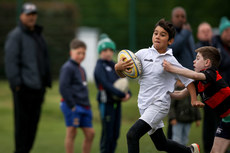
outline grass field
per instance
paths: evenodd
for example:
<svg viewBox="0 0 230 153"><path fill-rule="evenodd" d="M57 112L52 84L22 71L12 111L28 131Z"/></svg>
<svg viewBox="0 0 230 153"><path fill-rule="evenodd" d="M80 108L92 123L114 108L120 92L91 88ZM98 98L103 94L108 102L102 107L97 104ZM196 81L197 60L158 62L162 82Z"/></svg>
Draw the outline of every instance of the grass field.
<svg viewBox="0 0 230 153"><path fill-rule="evenodd" d="M47 90L46 98L44 104L38 131L35 143L33 149L31 153L65 153L64 146L65 129L64 120L62 114L59 108L59 104L60 96L58 90L58 82L54 81L52 89ZM0 153L12 153L14 149L13 128L13 114L12 95L8 86L8 82L0 79ZM123 103L122 114L122 123L121 130L116 152L119 153L127 153L126 134L128 130L132 125L139 117L139 113L137 107L137 96L139 87L136 81L131 81L130 86L133 96L127 103ZM90 98L94 117L93 124L96 134L93 144L91 153L99 153L99 144L101 129L99 115L96 98L96 89L94 83L89 83ZM153 145L151 140L147 134L140 139L140 153L158 153ZM199 127L195 127L195 124L192 124L190 135L190 143L195 142L199 143L201 146L201 152L203 152L202 145L201 129L202 125ZM81 148L83 137L82 131L79 128L78 134L76 138L75 145L75 153L81 153ZM167 119L165 119L165 125L164 129L166 132L167 124Z"/></svg>

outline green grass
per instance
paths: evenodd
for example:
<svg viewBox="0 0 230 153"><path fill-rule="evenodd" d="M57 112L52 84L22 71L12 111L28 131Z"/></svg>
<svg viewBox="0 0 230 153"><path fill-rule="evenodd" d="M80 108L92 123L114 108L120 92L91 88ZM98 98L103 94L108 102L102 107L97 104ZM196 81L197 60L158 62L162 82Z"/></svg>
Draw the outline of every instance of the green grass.
<svg viewBox="0 0 230 153"><path fill-rule="evenodd" d="M44 104L38 131L35 143L33 149L31 153L65 153L64 146L65 128L63 116L59 108L60 95L58 91L58 82L54 81L52 89L47 90L46 98ZM7 82L8 81L0 80L0 153L12 153L14 149L13 128L13 114L12 95ZM127 153L126 134L128 130L132 125L139 117L139 114L137 106L137 98L139 87L137 81L131 81L130 86L133 96L128 102L123 103L122 112L122 124L116 152L119 153ZM101 129L98 107L97 108L96 94L97 92L94 83L89 83L90 98L94 117L93 124L96 133L92 148L92 153L99 153L99 144ZM151 140L147 134L140 139L140 153L158 153L153 145ZM190 137L190 143L195 142L200 143L202 151L201 126L196 128L194 123L191 128ZM83 137L82 131L79 128L78 133L75 142L75 152L80 153ZM165 126L164 130L166 131L167 127L167 119L165 119Z"/></svg>

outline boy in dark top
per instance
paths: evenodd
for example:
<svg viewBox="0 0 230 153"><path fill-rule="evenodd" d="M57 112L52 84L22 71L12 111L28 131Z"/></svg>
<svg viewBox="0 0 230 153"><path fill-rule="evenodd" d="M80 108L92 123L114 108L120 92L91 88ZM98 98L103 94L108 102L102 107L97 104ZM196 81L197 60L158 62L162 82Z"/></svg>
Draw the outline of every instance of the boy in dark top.
<svg viewBox="0 0 230 153"><path fill-rule="evenodd" d="M102 34L98 43L98 52L100 56L100 59L98 59L95 69L94 74L96 85L98 89L98 94L97 99L99 103L99 109L101 117L102 125L102 132L100 144L100 153L114 153L116 148L118 138L119 138L120 127L121 123L121 101L127 101L130 97L130 93L126 93L122 92L114 87L113 85L115 81L119 79L119 77L116 73L114 69L114 65L115 65L114 61L112 60L113 56L113 54L116 48L115 44L106 34ZM120 98L118 99L114 99L114 95L118 97Z"/></svg>
<svg viewBox="0 0 230 153"><path fill-rule="evenodd" d="M230 89L227 83L223 79L216 68L219 66L220 60L220 56L219 52L216 48L212 47L202 47L196 50L197 54L196 58L193 63L194 63L194 71L186 69L182 69L174 66L165 60L163 63L164 68L166 71L182 75L186 77L194 79L197 91L197 92L201 97L203 102L211 108L217 112L217 113L222 119L217 129L215 138L211 153L224 153L227 149L230 143ZM177 98L181 98L187 94L187 89L175 92L170 96ZM197 106L195 105L192 103L193 106Z"/></svg>
<svg viewBox="0 0 230 153"><path fill-rule="evenodd" d="M80 64L84 60L86 51L86 46L84 42L75 39L70 42L70 59L62 66L60 74L60 92L62 96L62 102L60 106L65 118L66 126L66 134L65 143L66 153L74 153L74 141L77 134L77 128L79 127L82 129L85 136L85 139L83 143L82 152L85 153L90 153L91 148L94 136L94 130L92 127L92 115L88 93L87 83L86 78L86 74L83 68Z"/></svg>

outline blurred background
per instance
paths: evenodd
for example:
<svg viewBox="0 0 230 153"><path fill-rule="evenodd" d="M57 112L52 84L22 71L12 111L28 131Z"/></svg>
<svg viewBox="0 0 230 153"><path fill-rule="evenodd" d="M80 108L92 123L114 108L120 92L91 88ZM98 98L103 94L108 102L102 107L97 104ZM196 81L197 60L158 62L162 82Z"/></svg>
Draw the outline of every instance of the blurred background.
<svg viewBox="0 0 230 153"><path fill-rule="evenodd" d="M197 27L201 22L206 21L210 23L212 27L218 28L221 16L225 16L230 17L230 13L229 8L230 4L230 0L188 0L184 1L180 0L164 0L160 1L148 0L73 0L32 0L29 2L32 2L36 4L38 8L38 23L44 27L44 34L48 44L49 52L51 59L52 74L54 78L58 77L60 67L68 57L69 45L70 40L77 35L78 30L83 27L93 31L97 34L103 33L107 33L116 43L118 51L122 49L129 49L135 52L139 49L151 46L151 39L154 25L159 19L164 18L169 21L171 17L171 10L176 6L183 6L187 12L187 18L193 30L194 39L196 36ZM28 1L24 0L0 0L0 71L0 78L5 78L3 61L4 55L4 43L8 32L16 26L21 4Z"/></svg>
<svg viewBox="0 0 230 153"><path fill-rule="evenodd" d="M59 84L58 79L60 68L69 57L69 43L75 36L87 42L86 43L88 48L86 58L91 58L90 55L94 56L98 56L96 46L98 40L98 36L102 33L107 33L116 44L118 52L123 49L128 49L134 52L142 48L150 47L153 44L151 40L154 26L159 19L164 18L167 20L171 20L171 12L174 7L179 6L184 7L187 13L187 19L193 30L193 35L196 41L197 26L204 21L209 22L214 29L214 33L218 35L218 28L221 16L226 16L230 19L230 0L162 0L160 1L148 0L56 0L0 0L0 152L9 153L13 152L14 141L13 140L13 119L12 96L6 80L4 66L4 44L8 32L14 28L18 22L18 17L21 5L25 2L31 2L37 5L38 11L38 24L44 26L44 34L48 47L51 63L52 76L54 80L52 89L49 89L46 98L36 141L34 146L33 153L51 153L55 152L64 153L64 147L65 128L63 116L59 108L60 95L58 89ZM133 94L131 100L123 105L122 127L117 150L120 153L127 152L126 138L125 136L128 130L139 117L139 113L137 107L137 98L139 87L135 79L130 82L130 88ZM92 81L89 83L90 99L94 116L94 127L96 131L96 135L92 149L93 153L99 152L99 147L101 127L96 99L96 89L95 85ZM155 148L147 135L141 139L141 152L148 153L157 153ZM203 153L201 134L201 126L197 129L193 123L190 135L190 143L196 142L201 145L201 149ZM83 136L81 131L76 139L76 151L80 152ZM89 66L94 69L94 61L90 60L85 60L84 67ZM163 130L167 130L167 119L165 119L166 126ZM87 74L91 73L92 69L90 70Z"/></svg>

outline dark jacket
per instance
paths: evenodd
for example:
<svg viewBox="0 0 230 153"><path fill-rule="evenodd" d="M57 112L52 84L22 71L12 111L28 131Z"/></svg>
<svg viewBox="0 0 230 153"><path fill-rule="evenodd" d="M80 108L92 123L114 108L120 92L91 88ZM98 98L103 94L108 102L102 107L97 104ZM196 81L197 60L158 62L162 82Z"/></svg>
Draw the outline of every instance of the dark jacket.
<svg viewBox="0 0 230 153"><path fill-rule="evenodd" d="M35 89L39 89L43 88L47 86L51 87L51 83L50 68L47 47L42 35L42 27L36 25L34 31L28 30L21 22L17 27L10 32L7 38L5 45L5 68L7 77L10 83L10 85L13 89L17 86L21 86L24 85L31 88Z"/></svg>
<svg viewBox="0 0 230 153"><path fill-rule="evenodd" d="M125 97L125 93L122 92L114 87L113 85L116 80L120 78L119 77L116 73L114 67L115 63L112 61L108 61L100 59L97 62L94 73L94 77L96 82L96 86L97 86L99 92L98 93L97 99L99 102L103 102L112 103L120 102L121 100L118 101L113 98L114 96L114 95L120 98L124 98Z"/></svg>
<svg viewBox="0 0 230 153"><path fill-rule="evenodd" d="M60 79L59 77L60 85L60 92L65 101L70 108L72 108L77 104L83 106L90 106L90 102L89 101L87 83L85 70L78 64L74 61L70 59L62 66L60 73Z"/></svg>
<svg viewBox="0 0 230 153"><path fill-rule="evenodd" d="M211 43L208 41L198 41L195 45L195 49L197 49L201 47L207 46L211 46Z"/></svg>
<svg viewBox="0 0 230 153"><path fill-rule="evenodd" d="M168 116L169 116L169 120L175 119L179 122L184 123L191 123L195 121L201 120L201 115L199 109L199 108L192 107L191 103L190 102L190 97L189 96L184 99L185 100L178 101L180 100L172 100L170 110Z"/></svg>
<svg viewBox="0 0 230 153"><path fill-rule="evenodd" d="M173 54L180 64L185 67L191 69L193 69L193 60L194 60L196 55L195 50L195 45L194 40L192 34L193 33L189 31L184 29L177 29L176 28L177 32L175 36L173 44L168 47L173 49Z"/></svg>
<svg viewBox="0 0 230 153"><path fill-rule="evenodd" d="M230 84L230 46L228 46L224 45L220 37L221 36L215 36L214 38L213 36L212 43L213 47L216 47L220 52L221 58L221 62L219 68L218 68L221 75L228 84L229 86Z"/></svg>

